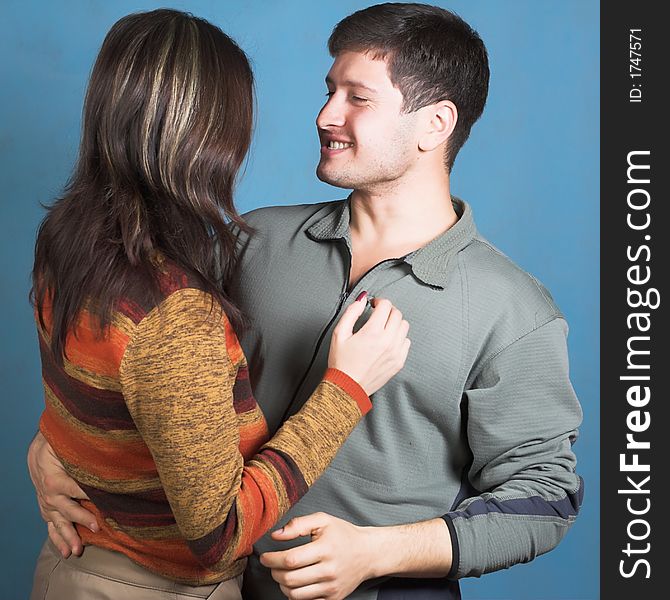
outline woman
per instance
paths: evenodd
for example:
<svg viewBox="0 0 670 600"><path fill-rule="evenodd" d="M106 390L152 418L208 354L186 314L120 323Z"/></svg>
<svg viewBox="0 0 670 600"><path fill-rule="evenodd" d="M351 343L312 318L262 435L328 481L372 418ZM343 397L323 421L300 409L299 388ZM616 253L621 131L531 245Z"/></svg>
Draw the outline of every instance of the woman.
<svg viewBox="0 0 670 600"><path fill-rule="evenodd" d="M378 304L366 325L353 335L352 330L365 305L363 297L347 309L334 334L327 373L303 408L270 439L262 413L251 394L246 361L234 331L243 319L223 290L233 271L235 238L226 222L249 234L233 205L233 185L251 139L253 78L246 56L228 36L206 21L172 10L158 10L124 17L107 34L92 72L85 102L79 162L65 194L50 209L38 232L33 275L33 294L41 349L46 405L39 427L68 471L90 498L85 506L97 516L99 531L78 530L87 547L81 557L64 561L50 542L45 543L36 571L32 598L162 598L168 593L181 597L240 598L239 583L251 545L304 493L326 467L351 430L371 406L368 397L402 367L408 350L407 324L388 302Z"/></svg>

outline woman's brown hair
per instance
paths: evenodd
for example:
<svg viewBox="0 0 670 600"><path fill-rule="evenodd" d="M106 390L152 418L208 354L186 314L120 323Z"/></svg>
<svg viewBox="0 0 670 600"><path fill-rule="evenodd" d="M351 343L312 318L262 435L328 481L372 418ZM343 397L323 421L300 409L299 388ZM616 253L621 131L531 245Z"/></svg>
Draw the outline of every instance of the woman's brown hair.
<svg viewBox="0 0 670 600"><path fill-rule="evenodd" d="M160 297L156 259L161 254L200 279L202 287L219 301L234 326L241 324L241 315L222 289L234 267L235 239L227 223L249 231L234 208L233 193L237 175L249 147L253 121L253 75L246 55L229 36L207 21L179 11L162 9L125 16L112 26L103 43L91 74L84 106L80 150L75 170L63 194L48 210L37 235L31 296L43 324L44 301L50 300L52 315L51 349L58 361L62 360L66 337L84 305L99 319L101 334L108 323L115 303L132 289L154 299Z"/></svg>

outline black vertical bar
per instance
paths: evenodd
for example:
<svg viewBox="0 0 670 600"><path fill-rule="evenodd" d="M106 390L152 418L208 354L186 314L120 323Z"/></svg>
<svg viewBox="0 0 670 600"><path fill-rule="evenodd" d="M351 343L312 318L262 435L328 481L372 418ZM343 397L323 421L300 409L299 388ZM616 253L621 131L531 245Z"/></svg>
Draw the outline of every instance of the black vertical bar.
<svg viewBox="0 0 670 600"><path fill-rule="evenodd" d="M670 134L670 96L665 90L670 82L670 29L662 16L663 2L601 2L601 400L601 599L659 599L668 597L668 504L664 486L670 481L669 423L668 415L670 368L670 337L666 317L670 296L667 288L669 221L664 217L669 200L668 177L670 170L667 147Z"/></svg>

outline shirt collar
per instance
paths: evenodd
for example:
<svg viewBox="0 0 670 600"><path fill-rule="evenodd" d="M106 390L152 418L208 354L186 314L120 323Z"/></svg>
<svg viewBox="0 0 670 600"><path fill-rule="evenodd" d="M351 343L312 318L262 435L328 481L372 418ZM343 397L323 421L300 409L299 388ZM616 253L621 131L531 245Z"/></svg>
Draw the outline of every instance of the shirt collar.
<svg viewBox="0 0 670 600"><path fill-rule="evenodd" d="M462 249L468 245L477 234L471 210L469 204L452 196L452 202L459 219L452 227L419 249L402 258L410 266L416 278L429 285L444 288L451 268L452 258ZM351 250L349 222L350 218L349 197L335 209L311 225L306 231L315 241L336 240L343 239Z"/></svg>
<svg viewBox="0 0 670 600"><path fill-rule="evenodd" d="M350 219L350 207L349 209L350 196L346 200L332 203L336 208L307 228L307 233L314 239L318 241L327 240L335 240L344 239L350 247L350 229L349 225Z"/></svg>

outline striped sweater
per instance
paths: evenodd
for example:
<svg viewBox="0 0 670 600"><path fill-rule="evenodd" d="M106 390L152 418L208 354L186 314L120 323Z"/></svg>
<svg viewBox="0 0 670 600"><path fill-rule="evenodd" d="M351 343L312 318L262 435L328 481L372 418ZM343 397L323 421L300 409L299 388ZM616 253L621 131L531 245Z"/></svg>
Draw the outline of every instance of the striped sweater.
<svg viewBox="0 0 670 600"><path fill-rule="evenodd" d="M224 580L241 574L253 543L296 502L323 471L358 421L371 407L369 399L357 383L340 371L329 369L305 406L268 441L267 423L251 392L246 359L228 320L195 281L166 261L161 274L162 296L157 305L144 305L129 297L119 302L104 336L97 336L92 316L84 309L66 343L66 357L62 367L56 364L49 349L51 323L49 305L44 308L44 327L38 325L46 406L39 427L70 474L91 498L83 504L97 516L102 531L94 534L81 526L78 531L84 542L120 552L146 568L181 583L200 585Z"/></svg>

